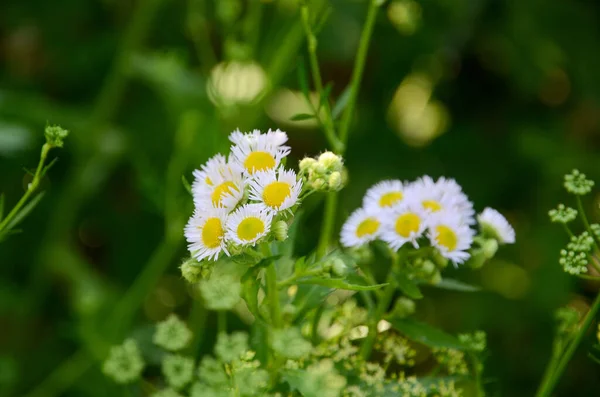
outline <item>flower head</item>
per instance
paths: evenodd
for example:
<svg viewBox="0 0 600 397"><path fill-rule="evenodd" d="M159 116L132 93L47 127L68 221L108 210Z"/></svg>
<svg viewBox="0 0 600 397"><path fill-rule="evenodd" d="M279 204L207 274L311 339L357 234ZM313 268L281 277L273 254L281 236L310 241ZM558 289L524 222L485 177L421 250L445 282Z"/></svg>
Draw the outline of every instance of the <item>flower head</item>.
<svg viewBox="0 0 600 397"><path fill-rule="evenodd" d="M381 221L377 215L370 211L360 208L353 212L346 221L342 228L341 235L341 242L346 247L358 247L376 239L380 236L382 227Z"/></svg>
<svg viewBox="0 0 600 397"><path fill-rule="evenodd" d="M565 272L573 275L577 275L582 274L587 272L587 267L588 261L586 252L579 252L568 250L563 249L560 253L559 263L563 268Z"/></svg>
<svg viewBox="0 0 600 397"><path fill-rule="evenodd" d="M223 252L229 256L225 243L227 216L227 210L223 208L212 208L201 211L196 211L189 221L184 230L184 234L188 243L188 248L193 257L200 261L204 259L216 260L220 253Z"/></svg>
<svg viewBox="0 0 600 397"><path fill-rule="evenodd" d="M567 207L563 204L559 204L557 208L549 211L549 215L552 222L557 223L561 223L565 224L570 222L576 219L578 212L574 208Z"/></svg>
<svg viewBox="0 0 600 397"><path fill-rule="evenodd" d="M278 171L272 170L257 172L253 175L252 181L250 183L250 199L263 203L269 210L276 212L285 210L295 205L302 190L302 182L298 180L294 171L280 168Z"/></svg>
<svg viewBox="0 0 600 397"><path fill-rule="evenodd" d="M397 250L406 243L411 243L414 247L418 247L417 239L421 237L427 228L428 213L418 205L413 204L402 204L387 211L381 216L384 220L384 225L381 236L382 240L386 241L392 249Z"/></svg>
<svg viewBox="0 0 600 397"><path fill-rule="evenodd" d="M423 176L408 186L406 190L407 197L419 203L423 209L431 213L436 213L442 211L446 211L456 213L461 216L462 222L470 225L475 223L473 216L475 213L473 207L467 196L463 193L462 189L454 179L447 179L442 177L435 181L430 176Z"/></svg>
<svg viewBox="0 0 600 397"><path fill-rule="evenodd" d="M172 314L163 321L157 324L153 338L153 342L157 345L162 347L170 351L177 351L186 347L192 338L192 333L188 328L184 322L179 319L176 315Z"/></svg>
<svg viewBox="0 0 600 397"><path fill-rule="evenodd" d="M194 202L197 208L203 209L218 208L224 208L230 211L237 205L244 196L245 182L243 176L242 169L236 163L229 163L223 167L219 164L214 165L204 171L200 171L196 174L196 179L193 185L193 190Z"/></svg>
<svg viewBox="0 0 600 397"><path fill-rule="evenodd" d="M458 214L450 213L444 211L431 216L428 224L430 241L432 246L436 247L442 256L456 263L462 263L471 256L467 251L472 244L474 232L467 224L463 223L462 219Z"/></svg>
<svg viewBox="0 0 600 397"><path fill-rule="evenodd" d="M370 209L388 209L403 202L405 195L405 188L402 182L398 180L386 180L378 183L373 186L366 192L363 203L364 207Z"/></svg>
<svg viewBox="0 0 600 397"><path fill-rule="evenodd" d="M253 246L270 232L273 215L263 204L246 204L239 208L228 217L226 234L228 239L241 246Z"/></svg>
<svg viewBox="0 0 600 397"><path fill-rule="evenodd" d="M68 131L59 126L53 126L47 125L44 133L47 143L52 147L62 148L64 144L64 139L66 139L69 133Z"/></svg>
<svg viewBox="0 0 600 397"><path fill-rule="evenodd" d="M279 130L273 131L269 130L266 134L261 134L259 130L255 130L251 133L244 134L237 130L230 135L230 140L235 144L231 150L231 156L243 169L247 175L252 175L256 172L262 171L275 170L279 167L281 160L289 154L290 148L282 145L287 141L287 135L283 132Z"/></svg>
<svg viewBox="0 0 600 397"><path fill-rule="evenodd" d="M486 207L482 213L478 215L478 221L484 231L488 233L493 237L501 244L511 244L515 242L515 231L502 214L492 208Z"/></svg>
<svg viewBox="0 0 600 397"><path fill-rule="evenodd" d="M211 186L215 185L210 176L216 174L222 175L224 171L228 166L226 157L221 154L217 154L209 159L206 163L202 165L200 169L194 170L193 173L195 179L192 186L193 191L199 190L200 186L207 185Z"/></svg>
<svg viewBox="0 0 600 397"><path fill-rule="evenodd" d="M585 195L591 192L592 188L594 185L594 181L587 179L585 174L581 173L575 168L570 174L565 175L564 180L564 186L568 192L577 195Z"/></svg>

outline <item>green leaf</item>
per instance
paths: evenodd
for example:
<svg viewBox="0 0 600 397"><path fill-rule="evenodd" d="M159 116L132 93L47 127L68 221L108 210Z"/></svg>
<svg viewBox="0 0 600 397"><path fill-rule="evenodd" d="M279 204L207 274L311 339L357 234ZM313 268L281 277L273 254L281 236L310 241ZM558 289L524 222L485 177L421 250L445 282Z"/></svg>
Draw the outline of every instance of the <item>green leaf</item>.
<svg viewBox="0 0 600 397"><path fill-rule="evenodd" d="M44 196L45 192L40 192L23 207L16 215L6 226L6 230L10 230L19 224L39 203Z"/></svg>
<svg viewBox="0 0 600 397"><path fill-rule="evenodd" d="M458 291L467 292L476 292L481 291L481 287L471 285L455 279L447 278L443 278L439 283L435 284L428 284L433 287L442 289Z"/></svg>
<svg viewBox="0 0 600 397"><path fill-rule="evenodd" d="M350 98L350 94L352 89L351 85L348 85L344 90L336 102L332 110L332 115L333 119L337 119L341 114L346 107Z"/></svg>
<svg viewBox="0 0 600 397"><path fill-rule="evenodd" d="M440 347L451 348L461 350L467 350L466 346L459 341L458 338L428 324L419 322L413 319L407 318L405 319L392 318L388 319L394 328L402 333L410 339L421 343L430 347Z"/></svg>
<svg viewBox="0 0 600 397"><path fill-rule="evenodd" d="M402 273L395 273L394 276L399 289L408 297L412 299L422 299L423 296L417 284L412 280L408 278L406 274Z"/></svg>
<svg viewBox="0 0 600 397"><path fill-rule="evenodd" d="M297 72L298 76L298 80L299 86L306 99L306 100L310 101L309 90L308 77L304 60L304 58L300 58L298 62Z"/></svg>
<svg viewBox="0 0 600 397"><path fill-rule="evenodd" d="M367 285L351 284L342 279L336 279L316 277L308 277L297 280L296 284L306 284L319 285L331 288L360 291L365 291L376 290L389 284L385 284Z"/></svg>
<svg viewBox="0 0 600 397"><path fill-rule="evenodd" d="M186 191L191 195L193 195L191 186L189 182L185 176L186 175L182 175L181 179L182 181L182 183Z"/></svg>
<svg viewBox="0 0 600 397"><path fill-rule="evenodd" d="M322 106L329 101L329 99L333 86L333 82L330 82L326 84L326 85L323 89L320 96L319 108L320 110Z"/></svg>
<svg viewBox="0 0 600 397"><path fill-rule="evenodd" d="M242 297L246 303L250 311L254 316L257 320L261 319L258 304L258 295L260 284L256 278L256 271L249 271L243 276L241 280L242 284Z"/></svg>
<svg viewBox="0 0 600 397"><path fill-rule="evenodd" d="M300 113L295 115L290 118L291 121L299 121L304 120L316 118L315 117L313 114Z"/></svg>
<svg viewBox="0 0 600 397"><path fill-rule="evenodd" d="M305 377L306 379L306 371L298 369L288 369L283 372L282 379L289 384L291 389L299 392L303 395L305 395L307 391L305 386L306 382Z"/></svg>

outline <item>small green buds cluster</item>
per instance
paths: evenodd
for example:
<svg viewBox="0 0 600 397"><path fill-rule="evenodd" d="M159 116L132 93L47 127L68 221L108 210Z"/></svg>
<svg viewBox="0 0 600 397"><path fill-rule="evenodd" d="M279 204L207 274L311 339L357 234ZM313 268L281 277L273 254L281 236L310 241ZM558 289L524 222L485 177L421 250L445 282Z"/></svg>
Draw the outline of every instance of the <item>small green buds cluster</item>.
<svg viewBox="0 0 600 397"><path fill-rule="evenodd" d="M346 385L346 381L345 377L339 374L334 366L334 362L330 359L325 359L314 363L309 366L304 373L301 380L300 389L303 395L308 396L331 397L338 397Z"/></svg>
<svg viewBox="0 0 600 397"><path fill-rule="evenodd" d="M299 329L294 327L284 329L274 330L271 342L271 348L281 357L293 359L299 359L309 354L311 350L312 346L310 342L303 338Z"/></svg>
<svg viewBox="0 0 600 397"><path fill-rule="evenodd" d="M199 262L194 258L189 258L184 261L180 268L183 278L190 283L194 284L210 276L211 269L208 262L204 261Z"/></svg>
<svg viewBox="0 0 600 397"><path fill-rule="evenodd" d="M217 340L214 351L216 355L222 362L228 363L241 358L242 354L248 350L248 334L243 332L233 332L235 333L227 334L223 333L219 334Z"/></svg>
<svg viewBox="0 0 600 397"><path fill-rule="evenodd" d="M192 381L194 374L194 359L190 357L186 357L181 355L170 354L165 357L162 363L162 372L168 384L174 389L179 390Z"/></svg>
<svg viewBox="0 0 600 397"><path fill-rule="evenodd" d="M68 131L59 126L46 126L44 134L47 143L50 147L55 148L62 148L64 144L64 139L66 139L69 133Z"/></svg>
<svg viewBox="0 0 600 397"><path fill-rule="evenodd" d="M382 334L383 338L378 339L375 346L377 349L385 354L384 359L385 364L387 365L392 362L394 362L399 365L406 366L415 366L415 361L416 351L407 339L397 334L388 332Z"/></svg>
<svg viewBox="0 0 600 397"><path fill-rule="evenodd" d="M572 236L570 241L567 246L567 250L578 252L589 252L592 248L594 241L593 237L588 234L587 230L578 236Z"/></svg>
<svg viewBox="0 0 600 397"><path fill-rule="evenodd" d="M192 338L192 333L183 321L181 321L176 315L171 314L163 321L157 324L153 338L153 342L157 345L169 351L180 351L188 345Z"/></svg>
<svg viewBox="0 0 600 397"><path fill-rule="evenodd" d="M211 310L229 310L234 308L241 298L241 285L238 279L231 276L224 274L217 275L213 274L210 279L200 281L199 288L207 308Z"/></svg>
<svg viewBox="0 0 600 397"><path fill-rule="evenodd" d="M343 159L332 152L327 151L321 154L317 159L306 157L299 163L300 173L306 177L306 185L317 191L338 191L342 189L347 181L346 172L343 165Z"/></svg>
<svg viewBox="0 0 600 397"><path fill-rule="evenodd" d="M592 231L592 232L596 238L600 239L600 224L591 224L590 227Z"/></svg>
<svg viewBox="0 0 600 397"><path fill-rule="evenodd" d="M459 334L458 337L461 343L468 347L469 349L479 353L483 352L486 348L487 344L487 336L484 331L478 330L471 334L470 333L466 334Z"/></svg>
<svg viewBox="0 0 600 397"><path fill-rule="evenodd" d="M594 181L587 179L585 174L582 173L575 169L569 174L565 175L564 180L564 186L568 192L577 195L585 195L590 193L594 185Z"/></svg>
<svg viewBox="0 0 600 397"><path fill-rule="evenodd" d="M563 267L564 271L570 274L574 275L578 275L587 272L587 263L588 265L587 254L584 252L578 252L565 250L563 249L560 253L559 264Z"/></svg>
<svg viewBox="0 0 600 397"><path fill-rule="evenodd" d="M563 204L559 204L557 208L549 211L549 216L552 222L557 223L561 223L566 224L576 219L577 215L577 210L573 209L574 208L567 207Z"/></svg>
<svg viewBox="0 0 600 397"><path fill-rule="evenodd" d="M434 348L432 352L437 362L445 367L449 374L454 375L467 375L469 372L467 364L465 357L465 353L461 351L456 349L446 348Z"/></svg>
<svg viewBox="0 0 600 397"><path fill-rule="evenodd" d="M131 383L139 378L143 370L145 365L139 349L136 342L132 339L127 339L121 345L113 346L110 350L108 357L105 361L102 369L104 374L114 380L116 383L123 384Z"/></svg>

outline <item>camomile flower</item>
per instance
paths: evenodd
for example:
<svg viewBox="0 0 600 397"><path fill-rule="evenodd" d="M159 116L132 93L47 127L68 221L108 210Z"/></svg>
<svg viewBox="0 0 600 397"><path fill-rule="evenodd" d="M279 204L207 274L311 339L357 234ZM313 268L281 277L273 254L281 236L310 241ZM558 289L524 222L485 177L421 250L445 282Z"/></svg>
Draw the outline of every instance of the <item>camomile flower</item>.
<svg viewBox="0 0 600 397"><path fill-rule="evenodd" d="M211 174L217 173L221 173L224 168L227 167L227 162L226 157L220 154L217 154L209 159L205 164L203 164L199 170L197 169L193 171L193 175L195 179L192 186L193 190L197 189L197 186L205 184L208 185L212 185L213 183L209 176Z"/></svg>
<svg viewBox="0 0 600 397"><path fill-rule="evenodd" d="M209 179L210 183L195 183L192 190L195 205L200 208L225 208L230 211L238 204L243 197L245 185L242 170L234 164L228 164L222 168L207 170L203 176L205 181Z"/></svg>
<svg viewBox="0 0 600 397"><path fill-rule="evenodd" d="M446 211L442 211L434 214L430 215L428 222L428 236L432 246L438 249L442 256L456 263L462 263L468 259L470 255L467 251L472 244L474 232L468 225L464 223L459 215L455 213Z"/></svg>
<svg viewBox="0 0 600 397"><path fill-rule="evenodd" d="M254 174L250 184L250 199L261 202L270 210L275 211L282 211L291 207L297 203L302 187L302 182L297 180L296 173L292 170L285 170L281 168L277 171L271 170L258 172Z"/></svg>
<svg viewBox="0 0 600 397"><path fill-rule="evenodd" d="M227 210L222 208L213 208L200 211L196 211L190 219L185 227L184 232L185 237L188 243L188 248L193 257L200 261L204 259L216 260L220 253L224 252L229 255L225 245L225 228L227 221Z"/></svg>
<svg viewBox="0 0 600 397"><path fill-rule="evenodd" d="M401 204L383 212L381 217L384 223L381 235L381 239L388 243L392 249L397 250L408 242L418 249L417 239L422 236L427 227L427 221L429 214L414 202L407 204Z"/></svg>
<svg viewBox="0 0 600 397"><path fill-rule="evenodd" d="M226 235L227 239L242 246L255 245L258 241L269 233L271 226L273 215L263 204L246 204L237 209L236 211L230 214L228 218Z"/></svg>
<svg viewBox="0 0 600 397"><path fill-rule="evenodd" d="M363 202L364 207L372 210L390 208L395 205L400 204L405 199L405 188L402 182L398 180L386 180L378 183L371 187L366 193Z"/></svg>
<svg viewBox="0 0 600 397"><path fill-rule="evenodd" d="M460 215L465 224L475 224L473 206L466 195L463 193L462 189L455 180L442 177L435 181L430 176L424 176L411 183L406 189L406 194L411 200L419 202L424 210L433 213L444 211L454 212Z"/></svg>
<svg viewBox="0 0 600 397"><path fill-rule="evenodd" d="M515 232L513 228L509 223L504 216L494 209L488 207L483 210L483 212L476 217L484 232L486 232L492 236L501 244L511 244L515 242Z"/></svg>
<svg viewBox="0 0 600 397"><path fill-rule="evenodd" d="M346 247L358 247L376 239L381 235L382 223L377 214L377 212L367 210L363 208L359 208L352 213L348 218L342 228L340 239L342 244Z"/></svg>
<svg viewBox="0 0 600 397"><path fill-rule="evenodd" d="M231 150L231 158L241 166L246 174L251 175L257 172L262 171L275 170L279 167L281 160L289 154L291 148L282 145L287 139L287 135L279 130L275 131L270 131L265 134L261 134L257 129L251 133L243 134L237 131L231 134L230 140L235 143Z"/></svg>

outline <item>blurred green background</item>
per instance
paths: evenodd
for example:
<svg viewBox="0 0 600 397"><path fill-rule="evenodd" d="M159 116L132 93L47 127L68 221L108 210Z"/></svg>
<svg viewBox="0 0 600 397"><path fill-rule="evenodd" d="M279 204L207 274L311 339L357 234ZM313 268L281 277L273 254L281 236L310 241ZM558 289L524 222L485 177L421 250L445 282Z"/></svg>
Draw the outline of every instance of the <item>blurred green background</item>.
<svg viewBox="0 0 600 397"><path fill-rule="evenodd" d="M289 133L293 160L325 150L327 144L313 120L291 121L292 116L309 110L299 90L298 66L306 62L306 50L296 0L62 0L57 2L4 0L0 6L0 186L10 208L22 194L29 178L23 169L36 167L45 123L59 124L72 131L65 148L51 153L60 159L43 181L46 197L21 226L23 232L0 244L0 396L104 396L116 393L100 373L98 364L108 345L133 332L140 333L172 311L191 317L199 333L198 348L211 350L215 319L193 303L177 268L186 252L181 230L192 209L180 180L213 154L228 147L227 136L233 129L280 128ZM600 181L597 157L600 147L600 55L598 51L600 3L592 1L551 2L539 0L406 0L385 2L378 15L346 157L351 180L342 194L341 218L358 206L366 187L384 178L412 179L423 174L456 178L479 210L491 205L504 213L515 226L518 244L503 249L495 260L479 271L451 269L452 275L483 286L484 292L473 294L433 291L417 307L423 317L453 333L484 329L490 338L485 374L486 388L491 396L532 396L550 355L554 309L569 303L584 311L599 286L575 281L562 273L556 258L566 239L561 230L547 220L547 210L568 198L562 189L562 175L576 167ZM325 82L332 82L332 101L339 99L348 83L366 8L365 0L313 1L322 28L318 35L318 53ZM555 395L593 396L600 390L599 367L585 356L594 338L591 333L570 365ZM322 208L317 197L309 203L299 252L315 247ZM590 199L587 204L596 219L599 211Z"/></svg>

